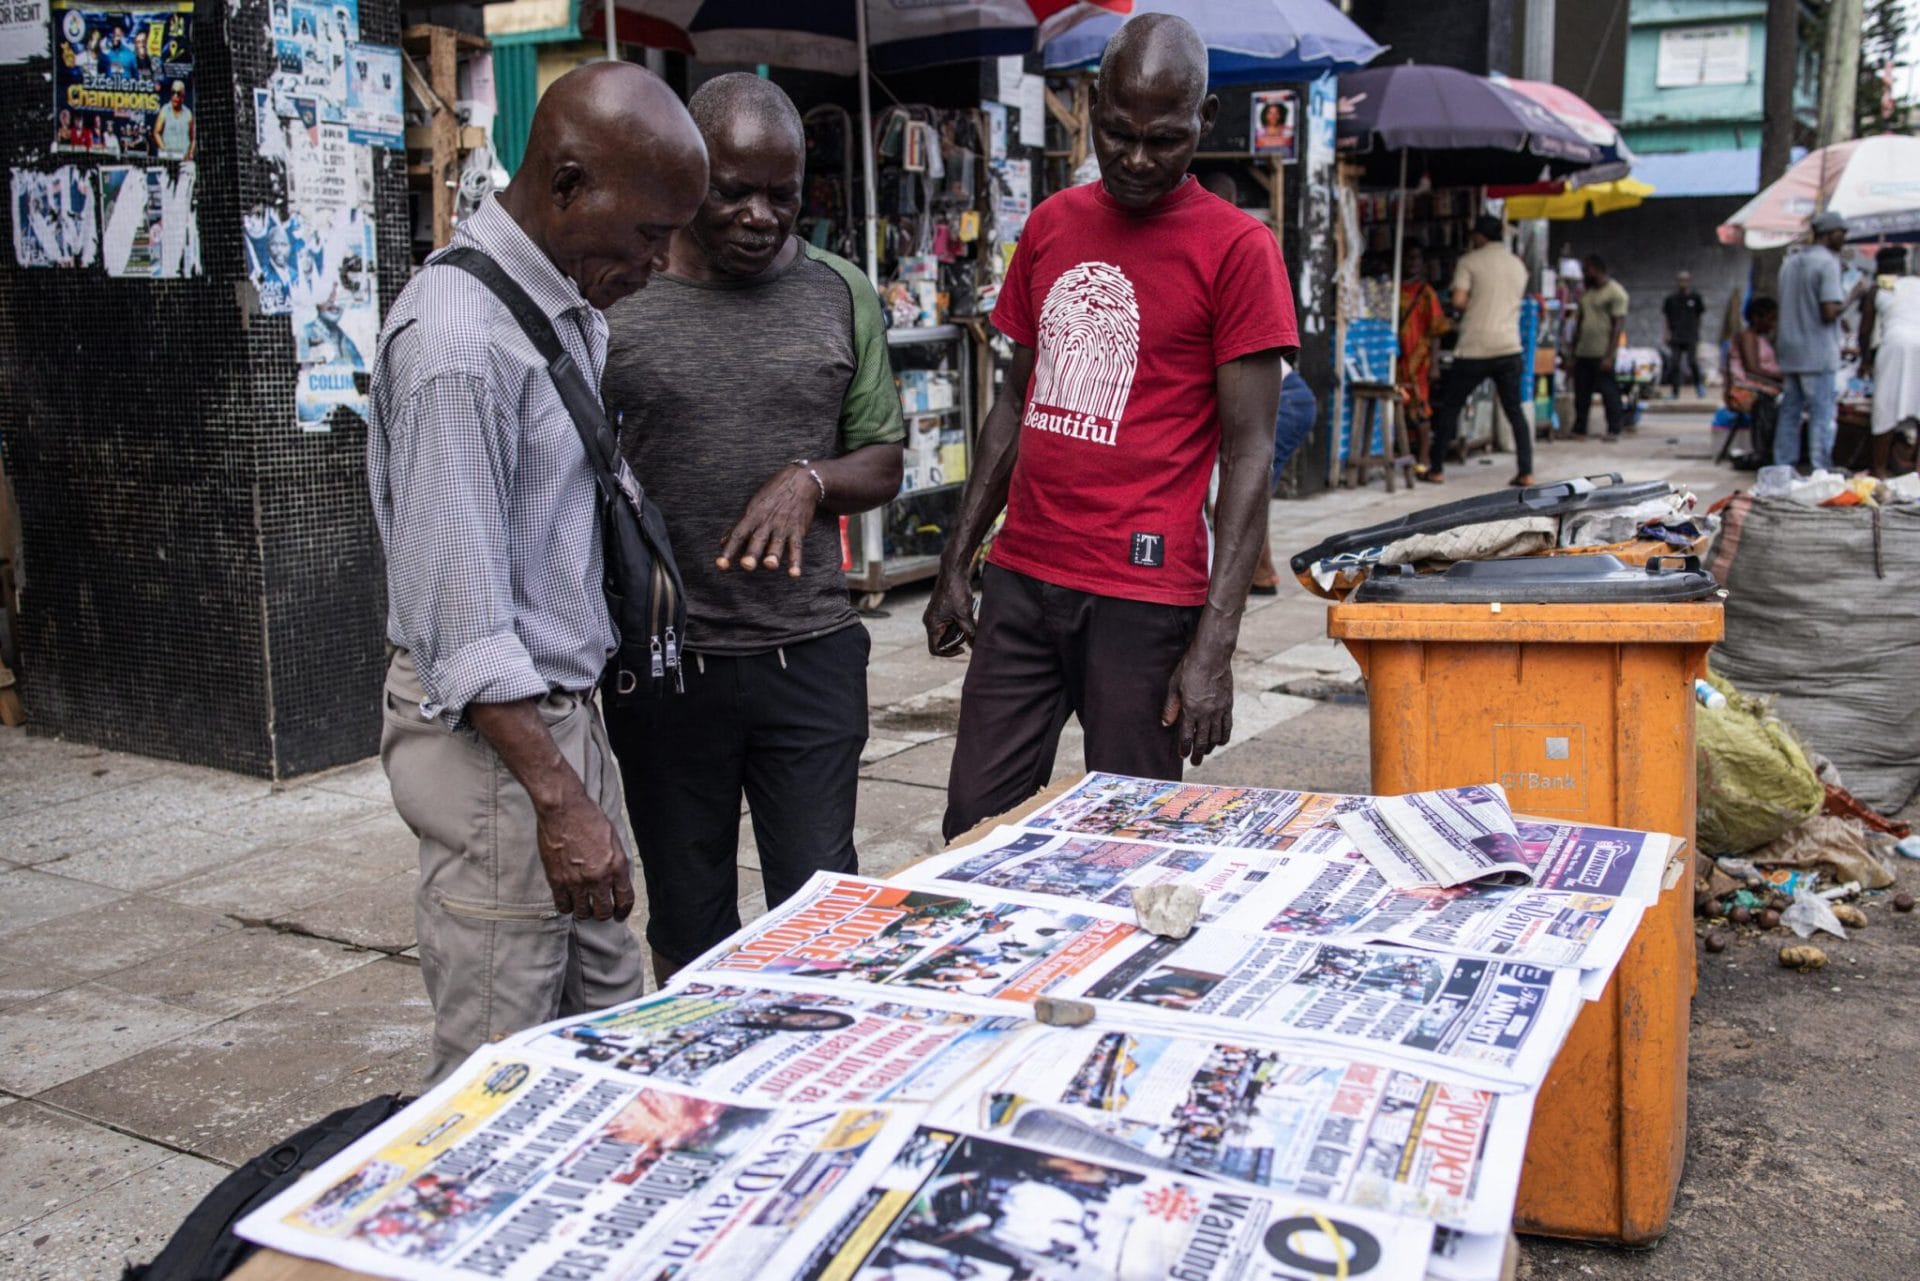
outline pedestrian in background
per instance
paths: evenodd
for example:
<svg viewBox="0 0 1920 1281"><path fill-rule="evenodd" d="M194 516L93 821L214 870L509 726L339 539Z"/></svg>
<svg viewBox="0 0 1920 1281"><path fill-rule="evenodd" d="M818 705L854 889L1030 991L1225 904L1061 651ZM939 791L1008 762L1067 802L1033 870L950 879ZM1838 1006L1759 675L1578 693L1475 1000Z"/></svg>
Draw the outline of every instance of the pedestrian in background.
<svg viewBox="0 0 1920 1281"><path fill-rule="evenodd" d="M1592 396L1598 391L1602 401L1608 443L1617 441L1624 425L1624 408L1614 366L1629 305L1628 291L1608 275L1607 264L1598 254L1590 254L1582 260L1584 289L1579 302L1576 334L1573 346L1573 436L1587 437Z"/></svg>
<svg viewBox="0 0 1920 1281"><path fill-rule="evenodd" d="M1416 475L1429 468L1428 456L1433 424L1432 380L1441 338L1452 328L1436 291L1428 278L1424 249L1416 242L1407 243L1402 259L1402 281L1398 312L1400 361L1399 382L1404 392L1409 444L1415 460Z"/></svg>
<svg viewBox="0 0 1920 1281"><path fill-rule="evenodd" d="M633 1000L644 993L641 950L625 922L635 902L630 865L620 834L621 785L594 693L617 641L603 583L604 549L595 470L547 363L508 306L468 271L429 260L400 293L381 335L371 382L367 464L373 511L387 556L389 667L385 681L381 753L397 810L419 840L420 876L414 900L421 972L435 1014L429 1080L439 1080L481 1044L544 1022ZM605 63L574 70L553 83L534 113L525 156L512 185L460 222L452 243L491 258L548 321L591 393L597 390L607 349L605 309L645 284L673 231L694 216L708 184L704 144L685 110L665 83L634 64Z"/></svg>
<svg viewBox="0 0 1920 1281"><path fill-rule="evenodd" d="M1533 485L1532 431L1522 407L1523 349L1518 321L1529 278L1524 262L1504 245L1504 222L1491 215L1481 215L1474 225L1471 250L1458 259L1451 285L1451 303L1461 316L1453 362L1445 377L1428 452L1426 472L1415 472L1426 483L1443 483L1447 457L1457 433L1459 417L1473 391L1490 378L1513 435L1518 471L1509 483L1515 486Z"/></svg>
<svg viewBox="0 0 1920 1281"><path fill-rule="evenodd" d="M1894 434L1911 429L1920 418L1920 278L1908 274L1908 249L1896 245L1883 247L1876 257L1876 287L1864 302L1861 334L1862 372L1873 377L1873 392L1871 416L1873 474L1883 478L1891 474Z"/></svg>
<svg viewBox="0 0 1920 1281"><path fill-rule="evenodd" d="M1841 316L1849 299L1843 289L1840 254L1847 238L1847 223L1841 215L1828 210L1813 217L1811 224L1812 243L1789 256L1779 272L1780 319L1776 350L1783 381L1773 458L1775 465L1798 466L1802 447L1802 423L1806 422L1810 464L1815 470L1830 469L1837 426L1837 374L1841 361Z"/></svg>
<svg viewBox="0 0 1920 1281"><path fill-rule="evenodd" d="M1747 417L1752 456L1759 460L1754 467L1771 461L1782 379L1772 339L1777 327L1779 311L1776 299L1758 294L1746 305L1745 324L1730 343L1723 400L1727 407Z"/></svg>
<svg viewBox="0 0 1920 1281"><path fill-rule="evenodd" d="M1674 398L1678 399L1683 381L1691 383L1697 399L1704 396L1704 383L1698 355L1698 346L1705 307L1703 296L1693 290L1691 272L1683 270L1677 273L1675 290L1666 297L1662 305L1666 359L1665 380L1670 387Z"/></svg>

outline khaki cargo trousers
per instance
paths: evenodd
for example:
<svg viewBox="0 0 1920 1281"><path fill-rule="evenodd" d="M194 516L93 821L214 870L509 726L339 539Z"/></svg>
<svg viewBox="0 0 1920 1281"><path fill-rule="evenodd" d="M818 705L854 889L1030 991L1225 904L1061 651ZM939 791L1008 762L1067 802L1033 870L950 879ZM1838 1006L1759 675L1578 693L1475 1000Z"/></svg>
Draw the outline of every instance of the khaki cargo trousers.
<svg viewBox="0 0 1920 1281"><path fill-rule="evenodd" d="M420 841L420 880L415 899L421 969L436 1021L428 1083L440 1080L481 1044L553 1019L612 1006L643 995L643 952L626 922L581 920L557 913L538 853L535 810L528 794L481 735L421 715L423 696L409 651L399 650L392 657L385 682L381 755L398 812ZM559 749L619 831L623 831L621 782L597 703L591 696L559 691L541 701L540 712Z"/></svg>

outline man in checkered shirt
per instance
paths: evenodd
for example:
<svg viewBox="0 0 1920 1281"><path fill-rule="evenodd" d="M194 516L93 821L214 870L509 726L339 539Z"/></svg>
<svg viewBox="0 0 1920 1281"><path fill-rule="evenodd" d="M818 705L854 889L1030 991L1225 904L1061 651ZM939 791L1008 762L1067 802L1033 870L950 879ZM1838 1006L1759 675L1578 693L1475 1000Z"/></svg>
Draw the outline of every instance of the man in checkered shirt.
<svg viewBox="0 0 1920 1281"><path fill-rule="evenodd" d="M386 679L382 755L398 810L421 841L416 917L423 976L436 1017L430 1080L438 1080L480 1044L539 1023L641 996L642 953L624 921L635 902L630 866L618 832L622 789L593 692L616 638L602 590L602 550L593 469L544 362L505 306L465 270L428 264L401 293L383 329L373 374L367 460L374 511L388 555L390 668ZM708 182L704 142L667 85L633 64L595 64L560 78L540 101L516 180L462 223L453 240L491 255L545 313L590 386L597 388L608 343L603 310L647 284L672 234L699 209Z"/></svg>

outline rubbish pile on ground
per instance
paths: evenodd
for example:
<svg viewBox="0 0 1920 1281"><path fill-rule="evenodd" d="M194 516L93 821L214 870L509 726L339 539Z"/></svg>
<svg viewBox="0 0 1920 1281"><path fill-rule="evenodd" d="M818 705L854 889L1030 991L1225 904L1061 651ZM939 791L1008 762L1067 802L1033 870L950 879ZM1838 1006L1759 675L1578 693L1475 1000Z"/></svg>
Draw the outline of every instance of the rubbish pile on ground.
<svg viewBox="0 0 1920 1281"><path fill-rule="evenodd" d="M1820 932L1845 940L1848 929L1868 926L1865 909L1896 883L1891 863L1912 831L1907 825L1884 817L1847 790L1834 763L1803 745L1766 699L1747 695L1718 673L1710 673L1697 689L1697 848L1695 897L1698 930L1707 953L1721 953L1733 938L1790 933L1805 941ZM1783 946L1779 964L1806 972L1826 965L1826 954L1815 945ZM1903 893L1886 901L1897 911L1912 911L1912 897Z"/></svg>
<svg viewBox="0 0 1920 1281"><path fill-rule="evenodd" d="M1786 496L1761 496L1780 491L1777 483L1727 500L1709 568L1726 590L1726 636L1713 652L1714 669L1751 695L1765 695L1803 743L1835 763L1854 795L1870 810L1897 815L1920 796L1920 695L1920 500L1920 477L1874 483L1871 497L1862 497L1866 486L1818 475L1796 483L1763 474L1761 479L1786 484Z"/></svg>

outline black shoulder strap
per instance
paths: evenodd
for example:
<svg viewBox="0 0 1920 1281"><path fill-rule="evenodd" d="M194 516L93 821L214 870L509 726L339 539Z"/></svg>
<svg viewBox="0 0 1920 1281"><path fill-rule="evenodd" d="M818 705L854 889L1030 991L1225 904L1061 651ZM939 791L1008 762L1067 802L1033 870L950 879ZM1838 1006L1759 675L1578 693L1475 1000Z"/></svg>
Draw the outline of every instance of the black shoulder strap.
<svg viewBox="0 0 1920 1281"><path fill-rule="evenodd" d="M619 491L615 476L616 444L601 403L589 388L574 359L565 350L548 318L510 275L490 255L470 246L456 246L437 255L428 265L449 265L468 272L490 290L511 313L541 356L548 362L550 376L580 436L603 493L611 501Z"/></svg>

